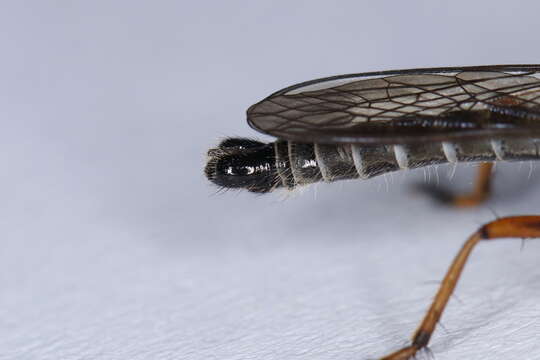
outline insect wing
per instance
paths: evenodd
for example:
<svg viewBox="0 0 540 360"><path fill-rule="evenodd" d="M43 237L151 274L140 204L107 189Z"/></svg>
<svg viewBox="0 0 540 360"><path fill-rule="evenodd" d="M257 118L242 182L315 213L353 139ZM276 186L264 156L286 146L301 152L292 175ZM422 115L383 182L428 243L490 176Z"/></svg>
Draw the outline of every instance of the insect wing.
<svg viewBox="0 0 540 360"><path fill-rule="evenodd" d="M315 80L295 85L277 92L248 109L248 123L257 130L283 139L301 142L336 143L389 143L425 140L438 141L450 138L471 136L480 137L492 136L499 131L511 132L508 127L486 128L475 126L482 111L501 112L510 110L519 112L518 117L536 121L540 126L540 65L524 65L418 69L346 75ZM512 131L519 135L529 134L536 129L529 122L527 126L513 126ZM460 122L464 118L471 118L467 121Z"/></svg>

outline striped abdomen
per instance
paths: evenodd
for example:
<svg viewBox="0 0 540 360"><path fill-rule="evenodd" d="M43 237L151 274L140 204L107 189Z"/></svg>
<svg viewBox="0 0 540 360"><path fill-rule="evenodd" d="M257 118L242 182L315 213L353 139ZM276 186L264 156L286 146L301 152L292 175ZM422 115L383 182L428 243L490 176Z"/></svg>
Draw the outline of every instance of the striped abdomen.
<svg viewBox="0 0 540 360"><path fill-rule="evenodd" d="M402 169L412 169L428 165L463 162L518 161L540 159L539 150L540 139L515 139L502 139L450 142L397 145L355 145L343 144L335 145L298 143L287 141L275 141L274 146L276 157L276 165L279 176L285 187L291 188L320 181L332 182L337 180L358 178L365 179L386 173Z"/></svg>

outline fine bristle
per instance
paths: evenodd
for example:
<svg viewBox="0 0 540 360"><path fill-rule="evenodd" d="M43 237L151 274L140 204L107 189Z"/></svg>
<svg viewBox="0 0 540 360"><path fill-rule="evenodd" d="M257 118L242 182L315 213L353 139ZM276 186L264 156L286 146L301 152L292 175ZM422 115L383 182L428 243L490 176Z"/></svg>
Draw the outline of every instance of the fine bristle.
<svg viewBox="0 0 540 360"><path fill-rule="evenodd" d="M212 181L215 177L215 173L216 167L218 160L218 156L214 155L216 154L210 155L210 151L215 150L217 149L214 149L210 150L208 155L209 155L206 166L205 167L204 172L208 180Z"/></svg>

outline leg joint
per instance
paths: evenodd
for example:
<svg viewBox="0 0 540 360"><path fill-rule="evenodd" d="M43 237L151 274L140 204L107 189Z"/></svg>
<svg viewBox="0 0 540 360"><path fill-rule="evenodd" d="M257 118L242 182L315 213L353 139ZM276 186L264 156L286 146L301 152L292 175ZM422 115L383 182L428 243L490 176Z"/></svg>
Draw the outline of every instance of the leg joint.
<svg viewBox="0 0 540 360"><path fill-rule="evenodd" d="M427 346L431 336L431 333L426 331L420 330L415 336L413 340L413 346L419 349L424 347Z"/></svg>
<svg viewBox="0 0 540 360"><path fill-rule="evenodd" d="M483 225L478 231L479 234L482 239L488 239L490 238L489 234L488 227L487 225Z"/></svg>

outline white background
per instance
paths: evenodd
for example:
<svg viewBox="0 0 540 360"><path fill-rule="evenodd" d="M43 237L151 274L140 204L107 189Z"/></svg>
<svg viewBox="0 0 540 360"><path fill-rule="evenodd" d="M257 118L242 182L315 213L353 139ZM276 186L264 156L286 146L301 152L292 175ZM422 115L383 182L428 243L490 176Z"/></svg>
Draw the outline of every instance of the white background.
<svg viewBox="0 0 540 360"><path fill-rule="evenodd" d="M281 360L366 359L378 357L407 344L447 267L467 235L494 216L488 207L464 211L442 208L411 190L413 184L424 181L423 170L395 174L387 178L318 185L289 196L282 193L259 196L235 191L217 195L202 173L207 149L228 135L268 138L257 134L245 124L245 108L276 90L303 80L344 73L417 67L540 62L538 39L538 1L435 2L315 1L5 1L0 12L0 359L158 359ZM479 245L449 306L430 344L437 359L540 359L540 292L539 245L532 239L521 252L519 239ZM538 212L540 168L530 174L528 164L497 165L496 196L488 205L501 215ZM446 179L449 168L439 167L440 182L456 189L469 189L475 166L460 165L453 180Z"/></svg>

